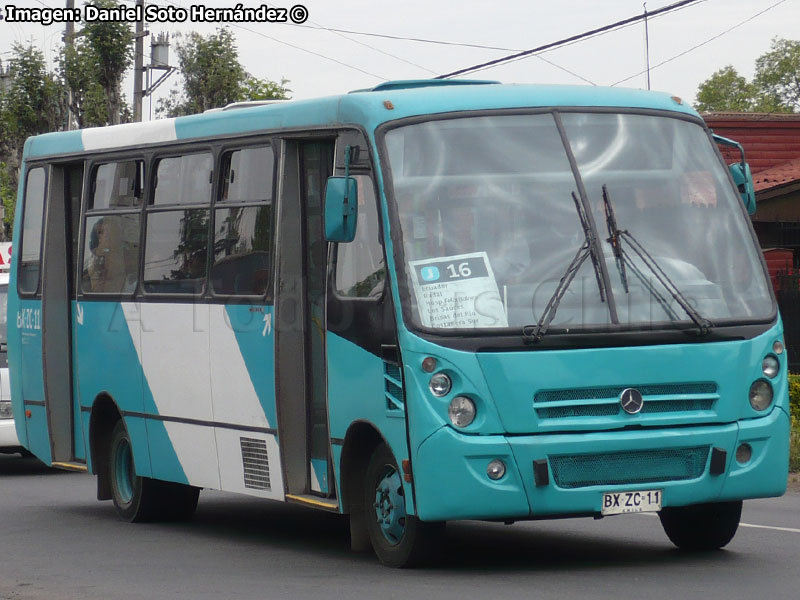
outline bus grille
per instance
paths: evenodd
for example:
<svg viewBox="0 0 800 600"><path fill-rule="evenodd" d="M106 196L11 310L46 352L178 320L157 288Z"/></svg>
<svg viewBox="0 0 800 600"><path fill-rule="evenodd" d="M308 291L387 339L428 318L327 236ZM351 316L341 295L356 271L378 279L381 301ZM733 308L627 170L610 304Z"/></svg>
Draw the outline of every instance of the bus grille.
<svg viewBox="0 0 800 600"><path fill-rule="evenodd" d="M392 411L402 411L404 407L403 388L401 372L398 365L384 361L385 396L386 400L386 409Z"/></svg>
<svg viewBox="0 0 800 600"><path fill-rule="evenodd" d="M561 488L570 489L600 485L620 485L689 480L700 477L704 473L711 446L697 446L695 447L663 449L602 454L567 455L550 457L550 464L556 485Z"/></svg>
<svg viewBox="0 0 800 600"><path fill-rule="evenodd" d="M241 437L240 440L242 455L244 475L244 484L245 488L261 490L271 490L269 464L268 455L265 440Z"/></svg>
<svg viewBox="0 0 800 600"><path fill-rule="evenodd" d="M624 389L631 387L641 392L645 402L640 414L674 413L712 410L718 397L716 383L690 383L622 386L613 386L560 390L545 390L537 392L534 397L534 406L539 419L550 419L580 417L605 417L618 415L621 411L618 399Z"/></svg>

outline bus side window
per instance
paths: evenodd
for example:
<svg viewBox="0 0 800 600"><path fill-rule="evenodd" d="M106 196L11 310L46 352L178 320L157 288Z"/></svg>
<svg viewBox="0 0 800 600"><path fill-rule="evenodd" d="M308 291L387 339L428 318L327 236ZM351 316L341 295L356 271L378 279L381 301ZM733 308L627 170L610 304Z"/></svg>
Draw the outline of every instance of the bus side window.
<svg viewBox="0 0 800 600"><path fill-rule="evenodd" d="M91 186L92 193L88 209L99 210L103 209L116 208L136 207L141 206L144 183L144 173L143 160L132 160L102 164L95 168Z"/></svg>
<svg viewBox="0 0 800 600"><path fill-rule="evenodd" d="M213 160L210 152L164 158L158 161L153 196L153 206L148 206L146 227L143 284L146 293L184 294L199 294L204 290L207 259ZM172 210L163 210L160 205L173 205Z"/></svg>
<svg viewBox="0 0 800 600"><path fill-rule="evenodd" d="M263 296L267 291L271 275L271 263L273 232L273 188L275 163L272 148L268 145L227 152L222 159L221 182L221 196L215 205L213 260L210 277L213 292L218 295L240 295Z"/></svg>
<svg viewBox="0 0 800 600"><path fill-rule="evenodd" d="M86 219L86 234L83 257L82 288L83 292L98 293L129 294L135 291L137 281L139 245L140 214L112 215L90 216Z"/></svg>
<svg viewBox="0 0 800 600"><path fill-rule="evenodd" d="M138 280L138 267L140 240L140 207L142 202L144 179L144 162L140 160L124 160L101 164L92 169L88 207L92 212L86 216L81 286L83 293L131 294L135 291Z"/></svg>
<svg viewBox="0 0 800 600"><path fill-rule="evenodd" d="M355 298L379 298L383 292L386 273L378 219L378 215L373 183L370 177L365 175L355 175L358 187L358 220L355 238L351 243L338 243L336 267L336 290L340 296Z"/></svg>
<svg viewBox="0 0 800 600"><path fill-rule="evenodd" d="M45 201L46 177L44 168L39 167L29 170L27 177L24 204L22 244L18 276L18 289L20 293L31 294L38 292L40 277L42 236Z"/></svg>

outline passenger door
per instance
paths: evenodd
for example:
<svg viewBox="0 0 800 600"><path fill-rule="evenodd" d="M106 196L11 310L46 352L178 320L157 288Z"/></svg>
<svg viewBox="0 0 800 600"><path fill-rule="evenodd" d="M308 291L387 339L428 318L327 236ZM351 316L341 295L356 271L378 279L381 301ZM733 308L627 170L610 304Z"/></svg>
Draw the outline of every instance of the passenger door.
<svg viewBox="0 0 800 600"><path fill-rule="evenodd" d="M328 248L323 229L323 205L326 182L333 169L334 140L330 139L284 140L281 161L281 179L277 245L276 336L276 388L281 448L287 492L290 499L303 500L302 495L335 497L335 487L332 483L327 397L325 349ZM329 505L335 509L336 501Z"/></svg>
<svg viewBox="0 0 800 600"><path fill-rule="evenodd" d="M75 295L75 275L77 258L77 241L84 168L81 164L53 165L50 170L50 181L46 215L42 273L42 360L45 402L52 457L52 462L70 462L74 460L85 460L85 450L82 443L75 444L76 438L80 441L80 419L79 408L73 399L73 302Z"/></svg>

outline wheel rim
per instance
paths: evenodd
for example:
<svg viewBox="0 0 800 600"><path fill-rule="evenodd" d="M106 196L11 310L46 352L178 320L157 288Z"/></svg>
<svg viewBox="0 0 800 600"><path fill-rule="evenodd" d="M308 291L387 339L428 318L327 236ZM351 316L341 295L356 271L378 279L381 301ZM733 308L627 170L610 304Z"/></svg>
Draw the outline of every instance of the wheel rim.
<svg viewBox="0 0 800 600"><path fill-rule="evenodd" d="M405 532L406 518L405 504L404 500L402 482L398 472L393 466L387 465L376 487L375 504L375 515L380 530L387 541L393 545L399 544Z"/></svg>
<svg viewBox="0 0 800 600"><path fill-rule="evenodd" d="M120 502L124 504L129 504L133 498L133 466L132 453L129 441L124 439L118 443L115 455L114 471L115 475L114 479Z"/></svg>

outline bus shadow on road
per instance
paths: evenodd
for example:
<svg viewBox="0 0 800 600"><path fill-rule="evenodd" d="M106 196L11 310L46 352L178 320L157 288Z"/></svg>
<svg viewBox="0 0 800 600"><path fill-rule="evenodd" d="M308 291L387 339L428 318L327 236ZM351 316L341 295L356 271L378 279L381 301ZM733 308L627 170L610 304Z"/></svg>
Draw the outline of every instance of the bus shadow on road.
<svg viewBox="0 0 800 600"><path fill-rule="evenodd" d="M725 551L697 554L678 551L664 536L663 542L655 539L649 533L633 539L630 532L611 529L601 535L587 527L585 531L577 531L574 524L563 529L539 528L536 523L508 526L470 522L448 524L447 548L446 557L438 566L459 571L544 571L586 569L603 570L608 568L677 566L683 564L698 566L725 563L737 560L737 554ZM662 535L659 521L653 518L654 535Z"/></svg>
<svg viewBox="0 0 800 600"><path fill-rule="evenodd" d="M606 528L600 533L591 527L592 521L584 519L586 530L577 530L574 524L554 530L552 524L529 522L512 526L468 521L449 523L442 556L428 567L438 572L468 572L552 571L582 569L601 570L620 567L709 566L734 563L741 558L735 552L721 551L702 554L683 553L675 549L663 534L658 519L651 519L652 535L648 530L639 539L631 531ZM203 492L195 519L191 523L159 526L176 527L189 536L210 537L231 543L251 546L250 550L303 552L328 559L338 559L382 568L372 553L356 554L349 550L349 525L346 517L297 506L225 494Z"/></svg>
<svg viewBox="0 0 800 600"><path fill-rule="evenodd" d="M66 471L50 468L34 457L21 456L20 454L0 454L0 478L14 476L27 476L41 474L51 474L66 473Z"/></svg>

